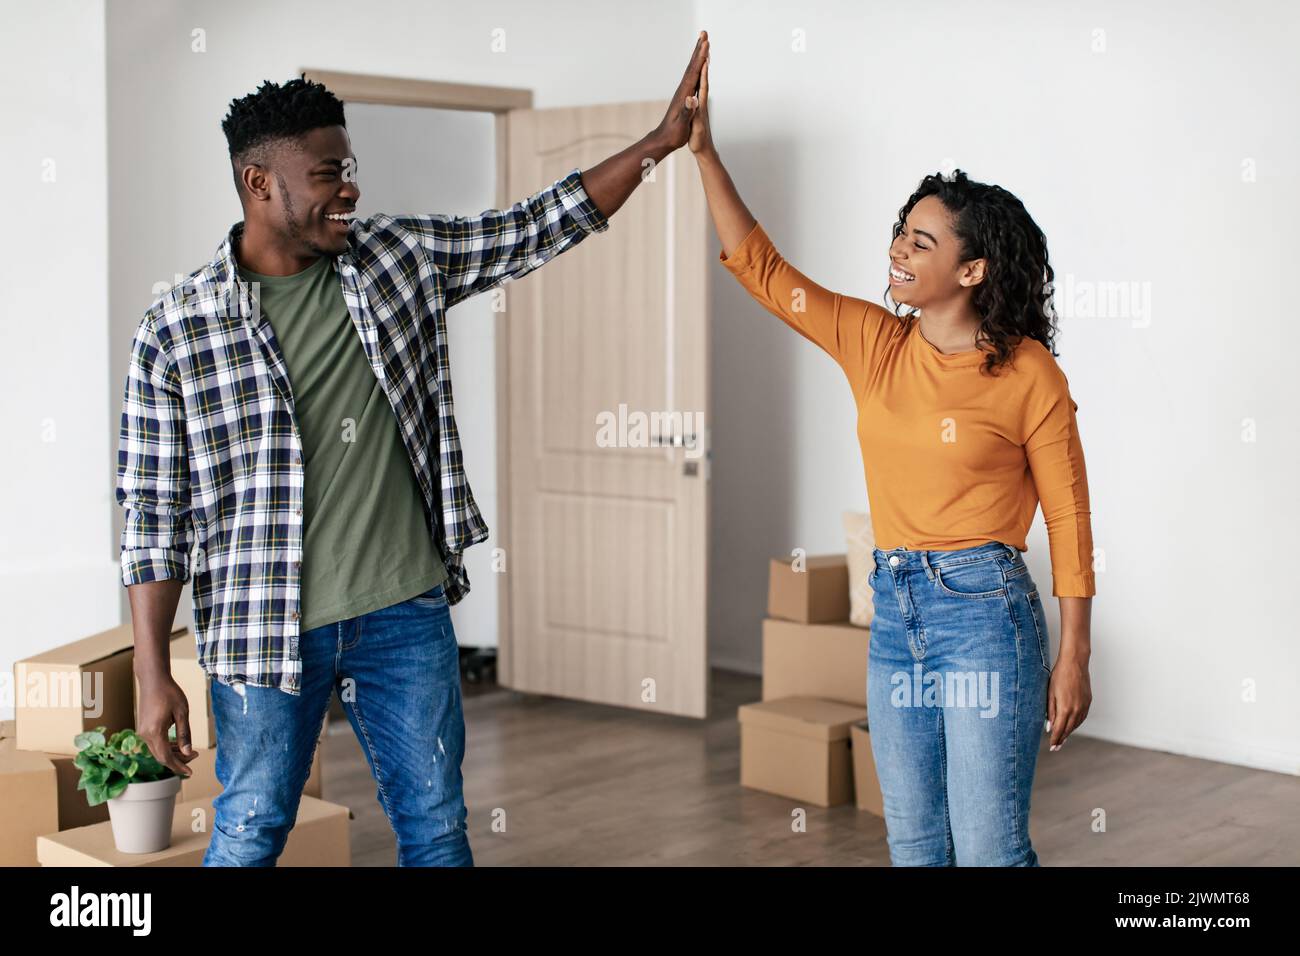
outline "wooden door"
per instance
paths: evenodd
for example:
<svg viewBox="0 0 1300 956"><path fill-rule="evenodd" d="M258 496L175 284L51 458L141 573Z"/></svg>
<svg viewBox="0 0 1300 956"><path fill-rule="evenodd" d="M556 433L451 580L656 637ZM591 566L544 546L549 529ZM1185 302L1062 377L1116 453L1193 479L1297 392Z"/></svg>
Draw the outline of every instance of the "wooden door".
<svg viewBox="0 0 1300 956"><path fill-rule="evenodd" d="M611 220L611 227L506 288L504 371L508 401L498 427L505 428L505 599L499 667L500 683L519 690L695 717L706 716L708 693L706 625L708 466L707 209L691 154L682 148L660 163ZM506 121L508 195L524 197L575 168L587 168L637 140L660 121L668 104L654 102L543 110L511 110Z"/></svg>

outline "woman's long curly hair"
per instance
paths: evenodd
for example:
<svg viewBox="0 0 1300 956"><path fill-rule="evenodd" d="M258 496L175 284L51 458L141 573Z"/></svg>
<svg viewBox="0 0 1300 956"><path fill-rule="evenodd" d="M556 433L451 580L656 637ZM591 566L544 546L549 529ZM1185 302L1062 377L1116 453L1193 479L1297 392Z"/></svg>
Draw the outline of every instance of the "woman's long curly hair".
<svg viewBox="0 0 1300 956"><path fill-rule="evenodd" d="M982 319L975 343L988 353L983 368L990 373L1010 360L1016 346L1024 336L1038 340L1055 357L1054 342L1058 330L1052 296L1053 270L1049 262L1046 238L1018 198L1001 187L970 180L965 172L956 169L952 175L927 174L902 208L893 229L893 239L902 232L906 218L918 201L934 194L952 215L952 227L960 243L959 260L987 259L983 281L973 287L972 302ZM909 320L918 310L903 315L895 302L895 315Z"/></svg>

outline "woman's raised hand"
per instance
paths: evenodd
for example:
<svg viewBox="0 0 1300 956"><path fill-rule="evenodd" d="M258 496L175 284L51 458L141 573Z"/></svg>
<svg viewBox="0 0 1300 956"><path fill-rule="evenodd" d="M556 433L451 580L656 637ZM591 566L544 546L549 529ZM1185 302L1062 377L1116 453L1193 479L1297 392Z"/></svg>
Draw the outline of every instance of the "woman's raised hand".
<svg viewBox="0 0 1300 956"><path fill-rule="evenodd" d="M704 61L700 76L699 87L696 95L688 98L688 106L692 108L691 125L688 143L690 151L695 154L712 151L713 147L708 112L708 42L706 33L704 41Z"/></svg>

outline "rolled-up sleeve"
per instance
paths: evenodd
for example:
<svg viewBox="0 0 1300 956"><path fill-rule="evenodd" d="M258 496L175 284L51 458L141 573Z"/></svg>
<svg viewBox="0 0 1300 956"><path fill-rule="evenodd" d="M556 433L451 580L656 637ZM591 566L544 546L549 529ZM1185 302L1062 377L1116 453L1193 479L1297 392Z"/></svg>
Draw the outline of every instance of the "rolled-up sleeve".
<svg viewBox="0 0 1300 956"><path fill-rule="evenodd" d="M407 214L390 217L397 226L414 236L431 255L435 266L444 278L447 307L509 279L519 279L595 232L607 231L610 222L586 193L580 170L576 169L546 188L504 210L487 210L476 216L461 217Z"/></svg>
<svg viewBox="0 0 1300 956"><path fill-rule="evenodd" d="M1093 547L1089 493L1085 463L1076 414L1078 406L1070 394L1066 375L1056 366L1041 390L1036 390L1029 403L1028 436L1025 445L1029 468L1041 505L1048 533L1054 597L1090 597L1096 594L1092 557Z"/></svg>
<svg viewBox="0 0 1300 956"><path fill-rule="evenodd" d="M147 316L138 327L133 340L124 393L119 439L115 500L126 510L120 551L121 579L126 586L162 579L190 580L189 554L193 535L190 506L188 441L180 381L159 342L152 314Z"/></svg>

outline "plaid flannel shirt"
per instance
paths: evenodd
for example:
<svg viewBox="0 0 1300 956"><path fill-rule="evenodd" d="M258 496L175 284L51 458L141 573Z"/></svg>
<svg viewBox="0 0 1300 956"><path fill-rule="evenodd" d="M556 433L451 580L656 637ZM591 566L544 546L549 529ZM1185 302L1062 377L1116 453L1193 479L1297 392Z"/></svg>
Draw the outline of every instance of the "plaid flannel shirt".
<svg viewBox="0 0 1300 956"><path fill-rule="evenodd" d="M151 304L134 334L120 426L116 499L126 511L120 557L123 585L171 578L191 580L198 661L215 679L300 693L300 582L303 551L303 452L286 365L250 284L239 277L233 252L243 221L234 224L212 260ZM455 604L470 590L461 552L489 535L465 477L453 406L444 310L473 295L522 276L609 225L573 172L506 211L490 210L473 217L380 214L349 224L348 249L333 260L345 301L370 363L394 411L431 519L430 532L448 569L447 598Z"/></svg>

